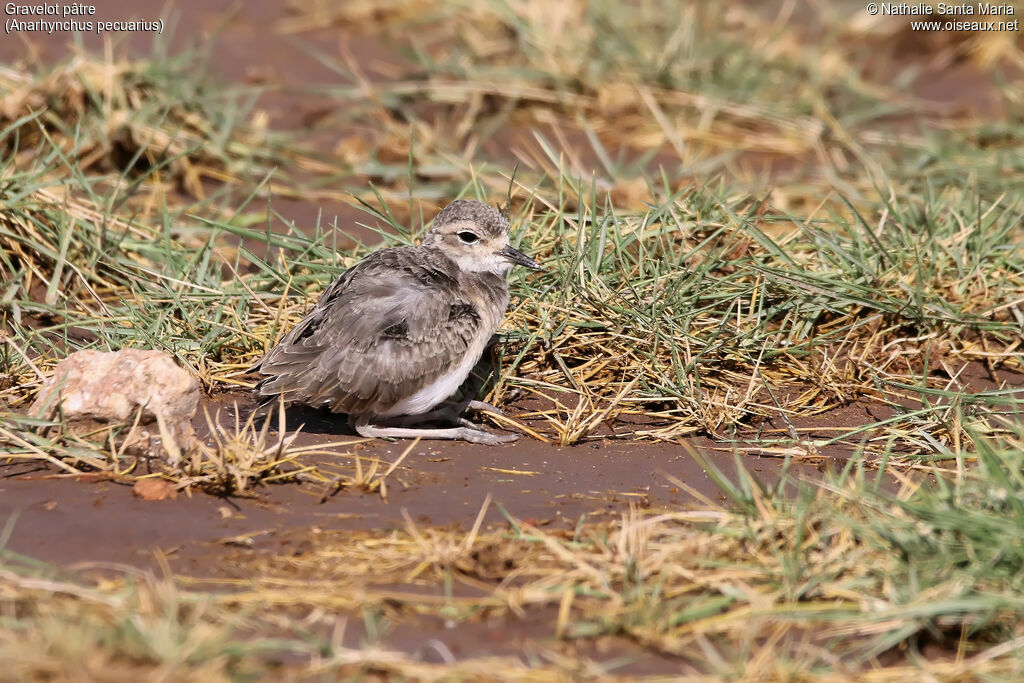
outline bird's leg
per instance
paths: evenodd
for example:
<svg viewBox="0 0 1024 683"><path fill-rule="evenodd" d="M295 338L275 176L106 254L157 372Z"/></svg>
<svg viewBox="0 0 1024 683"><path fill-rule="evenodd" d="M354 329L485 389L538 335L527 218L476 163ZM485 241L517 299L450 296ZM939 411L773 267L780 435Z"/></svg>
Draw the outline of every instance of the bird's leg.
<svg viewBox="0 0 1024 683"><path fill-rule="evenodd" d="M453 421L465 427L483 431L484 428L461 416L467 411L482 412L490 412L502 416L506 414L496 407L486 402L474 400L470 400L457 403L452 406L455 414Z"/></svg>
<svg viewBox="0 0 1024 683"><path fill-rule="evenodd" d="M455 424L462 424L462 419L451 404L427 412L415 415L394 416L385 418L379 418L379 422L383 423L386 422L390 426L409 426L438 421L442 421ZM469 426L467 423L462 426Z"/></svg>
<svg viewBox="0 0 1024 683"><path fill-rule="evenodd" d="M452 421L458 421L459 417L467 411L480 412L490 412L502 416L506 415L502 410L490 404L483 401L466 399L459 401L448 401L438 408L427 414L443 417L447 417Z"/></svg>
<svg viewBox="0 0 1024 683"><path fill-rule="evenodd" d="M490 412L501 416L505 416L504 411L484 401L470 400L465 406L463 410L467 410L479 412Z"/></svg>
<svg viewBox="0 0 1024 683"><path fill-rule="evenodd" d="M386 422L391 427L405 427L437 421L442 421L479 431L486 431L484 428L463 417L451 405L446 407L417 415L401 416L382 418L382 422Z"/></svg>
<svg viewBox="0 0 1024 683"><path fill-rule="evenodd" d="M386 418L393 425L410 425L442 420L469 428L482 430L484 429L462 416L467 410L474 411L485 411L505 416L501 410L485 402L473 400L447 402L428 412L416 415Z"/></svg>
<svg viewBox="0 0 1024 683"><path fill-rule="evenodd" d="M357 416L352 416L349 421L358 434L366 438L416 438L461 440L488 445L497 445L510 442L518 439L518 435L496 435L476 427L463 426L451 428L415 428L404 426L386 426L386 424L371 424L374 420L373 416L367 415ZM409 423L399 417L399 422ZM384 418L381 422L385 423L389 420Z"/></svg>
<svg viewBox="0 0 1024 683"><path fill-rule="evenodd" d="M470 411L479 412L485 411L504 416L504 412L492 405L483 401L475 400L471 398L466 398L459 401L449 400L445 402L456 410L456 414L460 416L468 410ZM488 373L481 375L474 370L471 374L465 385L466 389L464 395L468 397L476 396L482 389L486 381L486 377Z"/></svg>

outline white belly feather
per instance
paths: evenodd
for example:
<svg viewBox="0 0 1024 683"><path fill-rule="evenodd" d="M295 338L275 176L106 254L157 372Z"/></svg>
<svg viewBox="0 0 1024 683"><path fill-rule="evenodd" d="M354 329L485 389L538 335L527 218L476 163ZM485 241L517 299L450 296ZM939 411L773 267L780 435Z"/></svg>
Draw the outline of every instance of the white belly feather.
<svg viewBox="0 0 1024 683"><path fill-rule="evenodd" d="M474 348L468 351L463 359L447 373L439 377L432 382L379 413L379 417L392 417L404 415L419 415L427 412L446 399L453 395L466 379L480 357L482 349L478 350Z"/></svg>

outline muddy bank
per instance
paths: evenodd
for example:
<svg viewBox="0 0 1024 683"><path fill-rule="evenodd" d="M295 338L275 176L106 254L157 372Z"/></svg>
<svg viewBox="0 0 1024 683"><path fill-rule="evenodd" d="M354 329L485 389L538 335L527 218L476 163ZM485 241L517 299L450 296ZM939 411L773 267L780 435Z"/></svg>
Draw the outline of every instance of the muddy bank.
<svg viewBox="0 0 1024 683"><path fill-rule="evenodd" d="M153 552L194 558L208 555L210 547L256 544L286 530L315 526L324 529L379 529L405 526L403 510L419 525L471 527L488 495L493 500L484 523L505 523L502 507L511 516L538 525L574 525L582 516L592 519L619 514L630 507L679 507L698 502L694 495L676 485L679 480L707 499L729 505L692 454L694 446L618 442L559 448L528 441L499 447L421 442L388 478L387 498L354 488L332 491L320 484L285 484L259 487L255 498L219 498L198 492L152 503L136 498L127 483L64 476L45 470L28 473L10 466L0 467L0 518L10 525L6 549L65 566L83 562L114 562L153 567ZM367 463L376 457L387 463L395 460L408 443L370 442L358 451ZM782 462L780 458L748 456L743 465L768 481L777 478ZM734 472L733 455L702 446L701 453L725 472ZM791 471L797 475L817 474L821 465L796 465ZM337 440L336 436L307 434L303 440ZM202 563L182 570L204 573ZM319 456L324 467L339 466Z"/></svg>
<svg viewBox="0 0 1024 683"><path fill-rule="evenodd" d="M507 515L539 526L573 527L581 518L596 519L615 517L632 506L654 509L713 504L727 507L731 504L700 463L701 459L735 478L737 455L744 469L769 484L778 480L789 454L787 478L816 480L842 469L865 435L838 441L809 453L793 446L790 427L796 429L804 443L826 441L864 425L890 418L896 409L876 401L852 403L820 415L793 419L789 426L779 419L741 431L735 444L702 437L668 444L607 438L559 448L527 437L495 448L459 442L362 440L350 432L344 418L315 410L290 414L288 430L301 429L293 445L322 448L324 452L300 457L326 474L353 472L356 456L365 469L377 462L379 476L408 449L405 459L386 477L386 497L352 486L332 485L321 480L257 486L252 497L221 498L196 491L173 500L147 502L134 497L130 482L115 482L100 474L73 478L31 462L0 463L0 518L8 527L5 548L64 566L82 562L116 562L152 568L155 550L176 558L189 558L185 573L206 574L221 547L254 547L288 531L316 527L327 530L404 528L407 516L419 525L471 528L488 496L492 501L483 523L505 524ZM1005 370L990 372L979 362L961 371L952 387L977 392L1024 386L1024 374ZM248 392L234 391L206 400L206 407L221 424L232 425L236 401L243 415L253 407ZM202 410L194 422L199 436L209 438L209 429ZM1022 417L1007 406L998 419L1018 422Z"/></svg>
<svg viewBox="0 0 1024 683"><path fill-rule="evenodd" d="M645 509L676 509L697 504L731 505L701 464L701 459L734 478L737 456L743 468L768 484L777 481L786 466L786 478L816 480L842 469L866 435L856 435L807 452L792 442L791 427L805 443L823 443L860 427L891 418L896 408L877 401L864 401L789 422L775 419L739 432L735 443L700 437L668 444L604 438L572 446L553 446L525 436L517 442L493 447L458 442L362 440L350 431L344 418L319 411L290 412L288 432L301 428L293 446L318 448L321 452L299 457L328 476L353 473L356 457L365 471L376 463L379 477L405 453L403 461L385 478L387 495L321 480L256 486L252 497L220 498L194 490L173 500L147 502L134 497L130 482L115 482L101 474L72 478L31 461L0 462L0 522L8 525L6 549L65 566L81 562L116 562L152 568L154 551L190 561L181 571L206 575L221 547L254 547L291 530L317 527L325 530L405 528L407 515L417 525L471 528L487 498L492 499L483 523L504 525L510 517L541 526L572 527L581 519L613 518L633 506ZM1024 386L1024 374L1006 370L991 371L979 362L957 372L949 387L973 392L1008 391ZM221 425L233 425L236 402L243 417L254 406L248 391L234 391L205 400L205 407ZM1021 421L1009 402L1004 408L990 410L999 421ZM210 427L202 410L193 423L201 438L209 439Z"/></svg>

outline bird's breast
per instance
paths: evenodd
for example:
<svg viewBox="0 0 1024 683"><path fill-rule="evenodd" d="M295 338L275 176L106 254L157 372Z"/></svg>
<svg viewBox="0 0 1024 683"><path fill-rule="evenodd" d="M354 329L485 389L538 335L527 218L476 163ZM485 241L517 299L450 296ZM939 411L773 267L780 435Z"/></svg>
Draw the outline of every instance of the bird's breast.
<svg viewBox="0 0 1024 683"><path fill-rule="evenodd" d="M488 339L495 332L502 321L509 302L509 287L504 278L491 273L479 273L464 277L462 291L463 295L473 304L480 315Z"/></svg>

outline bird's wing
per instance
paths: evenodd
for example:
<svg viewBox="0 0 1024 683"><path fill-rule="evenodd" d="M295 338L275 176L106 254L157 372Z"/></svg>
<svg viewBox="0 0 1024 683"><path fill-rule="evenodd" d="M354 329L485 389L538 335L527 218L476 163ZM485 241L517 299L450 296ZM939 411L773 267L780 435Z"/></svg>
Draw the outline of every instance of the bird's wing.
<svg viewBox="0 0 1024 683"><path fill-rule="evenodd" d="M481 319L475 307L458 295L458 283L452 275L454 264L424 258L416 247L380 250L347 271L323 294L312 311L259 363L258 370L269 377L258 386L261 396L283 395L285 400L314 405L329 405L333 412L363 412L374 407L386 407L441 376L462 359L481 331Z"/></svg>

